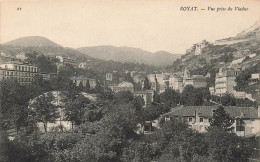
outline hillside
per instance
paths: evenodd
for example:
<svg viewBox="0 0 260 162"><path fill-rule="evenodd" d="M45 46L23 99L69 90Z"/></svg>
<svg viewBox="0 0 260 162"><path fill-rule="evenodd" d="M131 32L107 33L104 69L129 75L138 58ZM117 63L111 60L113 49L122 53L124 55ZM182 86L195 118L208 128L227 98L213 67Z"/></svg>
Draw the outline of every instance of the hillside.
<svg viewBox="0 0 260 162"><path fill-rule="evenodd" d="M37 47L45 47L49 46L54 47L58 47L59 45L44 37L38 36L27 36L29 37L24 37L13 40L9 42L2 44L4 45L8 45L24 47L30 47L28 46Z"/></svg>
<svg viewBox="0 0 260 162"><path fill-rule="evenodd" d="M200 55L195 55L194 50L189 51L178 60L174 62L172 66L167 67L167 70L182 71L185 67L191 69L195 69L204 67L206 65L210 65L214 66L224 62L228 64L228 63L235 62L241 65L243 69L251 67L260 61L260 22L258 21L252 26L237 34L236 36L219 40L214 43L209 43L206 47L202 48Z"/></svg>
<svg viewBox="0 0 260 162"><path fill-rule="evenodd" d="M105 46L98 46L94 47L84 47L76 49L80 52L93 57L104 60L110 60L122 62L145 63L144 64L160 66L172 64L172 62L176 60L178 57L179 59L181 55L173 54L163 51L161 51L154 53L149 52L141 49L129 47L125 47Z"/></svg>

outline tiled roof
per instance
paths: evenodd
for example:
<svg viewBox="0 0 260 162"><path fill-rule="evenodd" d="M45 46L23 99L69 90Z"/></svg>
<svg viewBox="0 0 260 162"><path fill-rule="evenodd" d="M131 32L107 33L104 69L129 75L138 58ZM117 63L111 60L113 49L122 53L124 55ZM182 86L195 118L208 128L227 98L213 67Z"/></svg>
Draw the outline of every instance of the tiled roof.
<svg viewBox="0 0 260 162"><path fill-rule="evenodd" d="M195 116L195 111L199 116L208 117L212 117L213 115L213 110L215 110L219 107L217 106L189 106L185 107L181 107L173 108L171 112L164 114L167 116ZM231 118L235 118L239 116L243 115L243 118L258 118L258 114L257 109L256 109L253 107L241 107L231 106L228 106L224 107L226 112L229 114Z"/></svg>

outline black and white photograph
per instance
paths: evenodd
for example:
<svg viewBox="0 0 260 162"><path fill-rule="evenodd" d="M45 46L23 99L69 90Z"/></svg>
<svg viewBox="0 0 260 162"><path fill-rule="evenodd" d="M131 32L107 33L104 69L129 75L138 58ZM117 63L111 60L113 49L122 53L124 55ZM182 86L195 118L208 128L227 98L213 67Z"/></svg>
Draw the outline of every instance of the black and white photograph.
<svg viewBox="0 0 260 162"><path fill-rule="evenodd" d="M260 162L260 100L259 96L260 58L260 0L77 0L0 0L0 162Z"/></svg>

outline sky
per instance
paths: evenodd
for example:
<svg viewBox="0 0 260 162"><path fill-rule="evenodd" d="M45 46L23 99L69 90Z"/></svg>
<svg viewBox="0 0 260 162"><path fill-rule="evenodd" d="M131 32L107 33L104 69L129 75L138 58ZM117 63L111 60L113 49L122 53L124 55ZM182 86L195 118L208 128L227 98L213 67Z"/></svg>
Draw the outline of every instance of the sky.
<svg viewBox="0 0 260 162"><path fill-rule="evenodd" d="M216 40L233 36L254 24L260 17L260 1L256 0L98 0L74 1L70 0L34 1L14 1L4 1L0 2L0 43L7 42L21 37L32 36L43 36L63 46L68 47L77 48L87 46L109 45L134 47L153 52L160 51L167 51L176 54L182 54L195 43L197 43L205 39L211 42ZM224 11L220 12L212 11L208 11L208 7L212 7L216 8L221 7L227 8L242 7L248 8L248 11ZM180 7L196 6L200 9L197 11L180 11ZM16 9L21 7L21 11Z"/></svg>

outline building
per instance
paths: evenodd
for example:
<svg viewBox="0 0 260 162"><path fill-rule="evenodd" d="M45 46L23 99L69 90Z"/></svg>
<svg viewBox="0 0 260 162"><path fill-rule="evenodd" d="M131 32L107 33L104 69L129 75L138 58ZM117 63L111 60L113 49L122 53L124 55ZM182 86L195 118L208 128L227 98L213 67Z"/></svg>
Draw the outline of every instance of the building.
<svg viewBox="0 0 260 162"><path fill-rule="evenodd" d="M171 120L181 120L187 122L188 122L189 126L197 131L202 133L207 131L206 128L211 125L210 124L211 119L212 121L213 114L218 107L219 106L189 106L185 107L182 106L175 108L170 112L165 114L164 116L166 121ZM230 106L228 107L224 107L225 110L230 116L234 122L232 126L234 127L234 133L235 133L239 136L245 136L260 133L260 126L259 128L260 120L260 116L259 107L258 110L253 107L242 107Z"/></svg>
<svg viewBox="0 0 260 162"><path fill-rule="evenodd" d="M60 56L56 56L56 57L59 61L59 65L64 65L69 64L73 66L74 67L78 67L78 65L75 59L68 57Z"/></svg>
<svg viewBox="0 0 260 162"><path fill-rule="evenodd" d="M133 93L134 96L139 96L143 98L145 103L144 107L146 107L146 106L151 104L153 101L154 91L152 90L149 90L145 91L138 91Z"/></svg>
<svg viewBox="0 0 260 162"><path fill-rule="evenodd" d="M34 79L35 75L39 74L39 68L35 66L21 62L17 61L13 61L8 63L2 64L0 66L0 80L5 79L12 78L17 79L17 81L21 84L31 84L31 83Z"/></svg>
<svg viewBox="0 0 260 162"><path fill-rule="evenodd" d="M155 92L159 94L165 92L165 88L166 90L168 87L169 81L169 77L170 75L162 73L163 74L151 74L147 75L147 77L149 81L151 84L151 89L155 91Z"/></svg>
<svg viewBox="0 0 260 162"><path fill-rule="evenodd" d="M214 95L215 93L215 87L211 86L213 87L209 87L209 91L211 95Z"/></svg>
<svg viewBox="0 0 260 162"><path fill-rule="evenodd" d="M87 62L83 62L79 64L79 68L83 69L87 69L88 67L87 66Z"/></svg>
<svg viewBox="0 0 260 162"><path fill-rule="evenodd" d="M140 75L135 75L133 78L134 82L137 83L142 83L144 81L145 77L143 74L138 74Z"/></svg>
<svg viewBox="0 0 260 162"><path fill-rule="evenodd" d="M79 86L80 83L84 84L83 85L84 88L89 80L90 88L93 89L97 86L95 85L97 85L96 80L88 77L82 76L75 76L70 78L76 86Z"/></svg>
<svg viewBox="0 0 260 162"><path fill-rule="evenodd" d="M234 91L234 86L235 88L236 84L235 80L237 75L239 74L240 70L241 69L234 67L232 64L228 67L220 68L218 73L216 74L215 83L215 94L217 95L221 95L227 93L233 94L235 90Z"/></svg>
<svg viewBox="0 0 260 162"><path fill-rule="evenodd" d="M202 42L195 45L195 55L201 55L202 53L202 49L206 47L208 44L209 43L205 40L202 41Z"/></svg>
<svg viewBox="0 0 260 162"><path fill-rule="evenodd" d="M113 71L112 73L106 73L104 84L105 89L106 88L114 86L117 86L119 84L120 80L120 79L119 75L117 71Z"/></svg>
<svg viewBox="0 0 260 162"><path fill-rule="evenodd" d="M249 80L249 85L252 85L259 84L259 82L260 74L258 73L254 73L256 74L251 74L251 78Z"/></svg>
<svg viewBox="0 0 260 162"><path fill-rule="evenodd" d="M122 82L117 85L113 85L108 87L111 89L111 90L116 92L123 91L129 91L133 93L134 91L134 87L133 83L122 81L124 82Z"/></svg>
<svg viewBox="0 0 260 162"><path fill-rule="evenodd" d="M187 68L184 72L183 79L183 87L188 86L186 85L191 85L196 88L206 87L207 84L206 79L203 75L195 75L191 76L190 72Z"/></svg>
<svg viewBox="0 0 260 162"><path fill-rule="evenodd" d="M183 78L177 75L171 75L169 79L169 88L180 91L181 93L183 89Z"/></svg>
<svg viewBox="0 0 260 162"><path fill-rule="evenodd" d="M24 60L28 58L26 57L24 52L22 52L18 53L15 57L17 58L15 59Z"/></svg>

